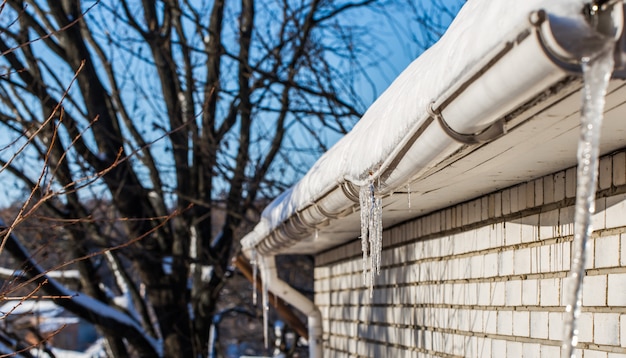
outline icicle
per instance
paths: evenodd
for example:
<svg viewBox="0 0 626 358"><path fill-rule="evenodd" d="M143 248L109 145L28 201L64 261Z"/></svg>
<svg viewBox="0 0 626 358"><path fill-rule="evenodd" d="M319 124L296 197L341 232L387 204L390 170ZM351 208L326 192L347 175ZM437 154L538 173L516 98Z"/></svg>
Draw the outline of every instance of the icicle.
<svg viewBox="0 0 626 358"><path fill-rule="evenodd" d="M263 276L262 289L262 294L263 316L263 324L264 342L264 346L267 350L269 345L268 342L269 338L268 337L268 325L269 303L267 278Z"/></svg>
<svg viewBox="0 0 626 358"><path fill-rule="evenodd" d="M257 302L257 287L258 269L257 256L256 249L252 249L251 254L251 262L253 273L252 271L253 277L252 284L253 286L252 291L252 295L253 305L256 306Z"/></svg>
<svg viewBox="0 0 626 358"><path fill-rule="evenodd" d="M591 219L595 209L595 199L598 170L599 142L606 92L613 68L613 46L601 53L596 59L583 58L583 72L584 76L583 99L581 121L581 133L578 148L577 190L576 199L574 234L572 245L572 256L570 272L568 278L571 284L567 286L566 299L566 307L562 348L562 357L566 358L575 357L575 348L578 342L577 319L580 313L583 280L585 273L586 249L587 242L592 232Z"/></svg>
<svg viewBox="0 0 626 358"><path fill-rule="evenodd" d="M382 246L382 198L375 193L374 181L370 178L369 182L360 188L359 196L361 215L361 237L363 260L363 279L365 284L369 286L370 298L373 295L374 273L379 274L380 270Z"/></svg>

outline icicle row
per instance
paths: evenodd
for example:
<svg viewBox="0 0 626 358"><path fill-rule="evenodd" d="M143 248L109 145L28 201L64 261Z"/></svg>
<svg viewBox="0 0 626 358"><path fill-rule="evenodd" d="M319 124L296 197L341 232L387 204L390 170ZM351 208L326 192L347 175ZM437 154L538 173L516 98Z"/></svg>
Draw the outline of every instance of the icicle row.
<svg viewBox="0 0 626 358"><path fill-rule="evenodd" d="M263 277L262 288L263 322L264 344L265 349L268 349L269 345L268 323L269 305L269 300L268 287L267 283L268 279L267 277Z"/></svg>
<svg viewBox="0 0 626 358"><path fill-rule="evenodd" d="M382 222L382 198L375 194L374 182L371 180L365 185L361 186L359 193L360 208L361 212L361 239L363 259L363 276L364 284L369 286L370 297L373 297L374 273L380 274L381 257L382 249L382 233L383 229Z"/></svg>

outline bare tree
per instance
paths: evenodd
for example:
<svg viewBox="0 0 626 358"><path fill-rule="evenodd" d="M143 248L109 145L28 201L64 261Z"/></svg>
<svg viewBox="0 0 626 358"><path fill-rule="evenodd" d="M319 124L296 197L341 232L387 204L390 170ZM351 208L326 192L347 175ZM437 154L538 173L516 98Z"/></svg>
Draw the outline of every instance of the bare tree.
<svg viewBox="0 0 626 358"><path fill-rule="evenodd" d="M219 295L228 278L228 266L242 228L257 216L257 206L289 186L336 137L347 132L363 112L362 86L369 81L365 73L386 56L377 49L376 15L389 12L384 1L366 0L205 1L169 0L153 1L5 0L0 21L0 131L4 132L0 146L0 171L29 193L20 209L3 230L2 247L25 264L22 271L63 306L97 325L107 341L110 355L122 357L127 355L179 357L206 356L209 329ZM46 217L56 235L63 238L66 265L72 263L80 273L81 298L45 273L55 265L44 267L14 233L17 224L37 213ZM132 297L133 309L118 307L100 278L105 271L117 277L110 290Z"/></svg>

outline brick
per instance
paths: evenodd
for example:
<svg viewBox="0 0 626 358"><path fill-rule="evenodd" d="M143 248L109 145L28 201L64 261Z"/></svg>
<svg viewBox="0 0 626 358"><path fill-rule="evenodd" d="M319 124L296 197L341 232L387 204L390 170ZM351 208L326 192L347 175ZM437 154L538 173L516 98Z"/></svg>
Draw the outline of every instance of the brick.
<svg viewBox="0 0 626 358"><path fill-rule="evenodd" d="M552 346L542 345L541 348L541 358L551 358L560 357L560 347L558 346Z"/></svg>
<svg viewBox="0 0 626 358"><path fill-rule="evenodd" d="M565 175L566 175L564 171L560 172L559 172L554 175L554 201L557 202L563 200L565 197L565 190L566 192L565 183Z"/></svg>
<svg viewBox="0 0 626 358"><path fill-rule="evenodd" d="M593 314L589 312L582 312L578 318L577 322L577 326L579 330L579 342L585 342L589 343L593 342Z"/></svg>
<svg viewBox="0 0 626 358"><path fill-rule="evenodd" d="M539 239L543 240L556 237L558 236L557 229L559 217L559 210L551 210L553 211L543 212L539 215L540 226L539 229Z"/></svg>
<svg viewBox="0 0 626 358"><path fill-rule="evenodd" d="M600 198L595 201L595 211L592 217L591 225L593 230L601 230L606 228L606 198Z"/></svg>
<svg viewBox="0 0 626 358"><path fill-rule="evenodd" d="M529 208L535 207L535 183L536 182L532 181L526 183L526 207Z"/></svg>
<svg viewBox="0 0 626 358"><path fill-rule="evenodd" d="M538 357L540 356L541 346L540 344L528 343L523 343L523 346L522 357Z"/></svg>
<svg viewBox="0 0 626 358"><path fill-rule="evenodd" d="M520 211L519 198L519 186L518 188L517 186L510 189L510 207L511 213L519 212Z"/></svg>
<svg viewBox="0 0 626 358"><path fill-rule="evenodd" d="M626 225L626 215L623 214L626 212L626 194L618 195L606 198L606 228L611 228L618 227Z"/></svg>
<svg viewBox="0 0 626 358"><path fill-rule="evenodd" d="M621 242L620 245L620 252L621 250L620 257L620 265L622 266L626 266L626 234L621 234L620 237Z"/></svg>
<svg viewBox="0 0 626 358"><path fill-rule="evenodd" d="M498 253L491 253L484 256L485 272L485 277L493 277L498 276Z"/></svg>
<svg viewBox="0 0 626 358"><path fill-rule="evenodd" d="M524 210L528 207L527 202L527 184L525 183L521 183L517 188L518 195L517 200L517 205L518 211Z"/></svg>
<svg viewBox="0 0 626 358"><path fill-rule="evenodd" d="M523 349L523 345L521 342L517 342L509 341L506 348L507 350L507 357L521 357L522 355Z"/></svg>
<svg viewBox="0 0 626 358"><path fill-rule="evenodd" d="M554 179L553 175L549 175L543 178L543 202L544 204L548 204L554 202Z"/></svg>
<svg viewBox="0 0 626 358"><path fill-rule="evenodd" d="M585 349L584 351L583 349L583 354L584 358L607 358L607 352L603 352L599 351Z"/></svg>
<svg viewBox="0 0 626 358"><path fill-rule="evenodd" d="M576 171L576 167L572 168L569 168L566 172L566 181L565 185L566 187L565 194L567 198L572 198L576 196L576 178L577 174Z"/></svg>
<svg viewBox="0 0 626 358"><path fill-rule="evenodd" d="M620 319L620 335L621 347L626 347L626 314L621 314Z"/></svg>
<svg viewBox="0 0 626 358"><path fill-rule="evenodd" d="M526 243L529 242L533 242L538 240L539 233L538 231L539 219L539 215L531 215L523 218L522 217L521 234L521 241Z"/></svg>
<svg viewBox="0 0 626 358"><path fill-rule="evenodd" d="M612 165L612 158L609 156L600 158L598 170L598 183L599 189L607 189L611 187L613 174Z"/></svg>
<svg viewBox="0 0 626 358"><path fill-rule="evenodd" d="M488 282L482 282L480 283L479 283L477 288L478 294L478 300L477 304L481 306L486 306L491 304L491 292L490 285L492 285Z"/></svg>
<svg viewBox="0 0 626 358"><path fill-rule="evenodd" d="M548 312L542 311L530 311L530 336L533 338L548 339L549 335L549 329L548 331L549 323L549 319Z"/></svg>
<svg viewBox="0 0 626 358"><path fill-rule="evenodd" d="M494 310L488 310L490 311L485 311L483 314L483 324L485 332L485 333L492 334L497 334L497 316L498 312Z"/></svg>
<svg viewBox="0 0 626 358"><path fill-rule="evenodd" d="M522 305L527 305L534 306L539 303L539 299L538 280L523 280L522 283Z"/></svg>
<svg viewBox="0 0 626 358"><path fill-rule="evenodd" d="M505 244L508 246L517 244L521 243L521 224L517 221L509 221L505 222Z"/></svg>
<svg viewBox="0 0 626 358"><path fill-rule="evenodd" d="M563 327L563 312L549 312L549 340L555 340L559 341L562 339Z"/></svg>
<svg viewBox="0 0 626 358"><path fill-rule="evenodd" d="M550 279L542 279L540 282L540 304L543 306L559 306L559 300L560 280L556 278L552 278Z"/></svg>
<svg viewBox="0 0 626 358"><path fill-rule="evenodd" d="M510 189L506 189L501 192L502 204L502 215L506 215L511 213L511 191Z"/></svg>
<svg viewBox="0 0 626 358"><path fill-rule="evenodd" d="M481 220L487 220L489 217L489 197L487 196L485 196L481 198Z"/></svg>
<svg viewBox="0 0 626 358"><path fill-rule="evenodd" d="M503 335L511 335L512 333L513 324L512 315L512 311L506 311L502 310L498 311L497 320L497 333Z"/></svg>
<svg viewBox="0 0 626 358"><path fill-rule="evenodd" d="M529 331L530 325L530 313L527 311L513 311L513 335L523 337L529 337L530 335Z"/></svg>
<svg viewBox="0 0 626 358"><path fill-rule="evenodd" d="M619 339L619 327L620 315L616 313L594 313L594 344L604 344L616 346L620 344Z"/></svg>
<svg viewBox="0 0 626 358"><path fill-rule="evenodd" d="M561 208L559 211L559 224L560 236L574 235L575 208L572 206L569 207Z"/></svg>
<svg viewBox="0 0 626 358"><path fill-rule="evenodd" d="M607 357L610 358L625 358L626 356L626 354L622 353L613 353L609 352Z"/></svg>
<svg viewBox="0 0 626 358"><path fill-rule="evenodd" d="M511 281L506 281L505 288L505 293L506 297L505 302L507 306L517 306L521 305L521 280L513 280Z"/></svg>
<svg viewBox="0 0 626 358"><path fill-rule="evenodd" d="M595 267L599 268L602 267L613 267L619 265L619 248L620 240L618 235L613 235L615 236L599 237L595 240Z"/></svg>
<svg viewBox="0 0 626 358"><path fill-rule="evenodd" d="M502 276L512 275L514 272L514 253L511 249L500 253L499 271L499 275Z"/></svg>
<svg viewBox="0 0 626 358"><path fill-rule="evenodd" d="M586 258L585 267L586 269L590 269L594 267L595 261L595 240L590 240L587 242L586 253Z"/></svg>
<svg viewBox="0 0 626 358"><path fill-rule="evenodd" d="M500 281L496 281L491 283L491 305L496 306L504 306L505 302L505 282Z"/></svg>
<svg viewBox="0 0 626 358"><path fill-rule="evenodd" d="M526 247L525 249L517 250L514 255L514 273L518 275L521 274L527 274L531 272L531 264L530 249Z"/></svg>
<svg viewBox="0 0 626 358"><path fill-rule="evenodd" d="M619 306L623 307L626 306L626 273L622 273L618 274L608 274L608 306ZM624 321L623 324L626 324Z"/></svg>
<svg viewBox="0 0 626 358"><path fill-rule="evenodd" d="M502 214L502 192L499 192L494 194L494 213L495 217L500 217Z"/></svg>
<svg viewBox="0 0 626 358"><path fill-rule="evenodd" d="M626 184L626 152L621 152L613 155L613 185L617 186Z"/></svg>
<svg viewBox="0 0 626 358"><path fill-rule="evenodd" d="M598 275L596 276L585 276L583 280L583 305L588 307L593 306L606 306L607 279L606 275Z"/></svg>
<svg viewBox="0 0 626 358"><path fill-rule="evenodd" d="M534 181L535 193L535 205L538 206L545 204L543 199L544 197L544 192L543 179L539 178Z"/></svg>
<svg viewBox="0 0 626 358"><path fill-rule="evenodd" d="M506 352L507 345L507 341L499 340L494 340L496 339L492 340L491 351L491 357L506 357L507 355L507 350Z"/></svg>

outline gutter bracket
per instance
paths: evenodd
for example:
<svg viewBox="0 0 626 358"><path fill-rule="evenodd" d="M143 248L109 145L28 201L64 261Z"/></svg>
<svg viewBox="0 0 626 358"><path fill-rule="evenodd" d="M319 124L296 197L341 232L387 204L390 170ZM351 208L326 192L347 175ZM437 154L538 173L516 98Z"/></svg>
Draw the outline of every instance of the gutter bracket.
<svg viewBox="0 0 626 358"><path fill-rule="evenodd" d="M489 142L498 138L507 133L505 119L501 118L492 123L491 125L479 132L468 134L457 132L448 125L439 109L433 109L434 102L427 107L428 114L437 120L441 127L448 136L461 143L469 145L477 144Z"/></svg>

